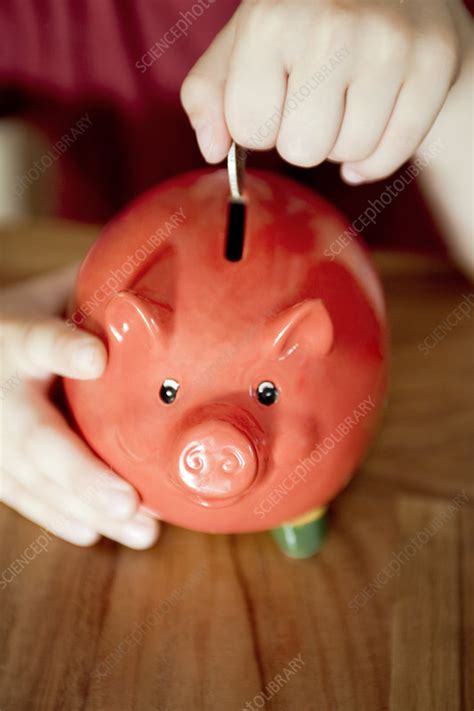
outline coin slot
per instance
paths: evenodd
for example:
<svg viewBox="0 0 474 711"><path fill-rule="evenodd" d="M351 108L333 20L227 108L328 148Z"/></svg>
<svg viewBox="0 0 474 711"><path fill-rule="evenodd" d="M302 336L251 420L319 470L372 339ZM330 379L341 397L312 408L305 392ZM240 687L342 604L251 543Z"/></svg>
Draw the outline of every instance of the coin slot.
<svg viewBox="0 0 474 711"><path fill-rule="evenodd" d="M225 258L229 261L236 262L242 259L244 244L245 227L246 217L246 206L244 202L240 200L230 200L228 206L228 214L226 236Z"/></svg>

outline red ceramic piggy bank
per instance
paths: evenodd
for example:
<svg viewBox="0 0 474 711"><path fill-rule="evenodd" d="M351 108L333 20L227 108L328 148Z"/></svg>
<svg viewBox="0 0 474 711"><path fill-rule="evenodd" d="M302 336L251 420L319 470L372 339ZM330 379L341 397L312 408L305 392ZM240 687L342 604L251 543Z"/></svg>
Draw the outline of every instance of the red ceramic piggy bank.
<svg viewBox="0 0 474 711"><path fill-rule="evenodd" d="M308 556L321 545L327 504L349 480L370 442L381 409L386 384L387 334L382 290L366 252L342 216L333 207L312 192L280 176L257 172L248 174L244 204L230 204L226 171L199 171L168 181L138 199L105 228L81 267L71 321L101 336L108 346L108 364L104 375L96 381L65 381L66 393L78 428L95 452L138 490L145 506L167 522L206 532L225 533L272 529L283 550L296 557Z"/></svg>

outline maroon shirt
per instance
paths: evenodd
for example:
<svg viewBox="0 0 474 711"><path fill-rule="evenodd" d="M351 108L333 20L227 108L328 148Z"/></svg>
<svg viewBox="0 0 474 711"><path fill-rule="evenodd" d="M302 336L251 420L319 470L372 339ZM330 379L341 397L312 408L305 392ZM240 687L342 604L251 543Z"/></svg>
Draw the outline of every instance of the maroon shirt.
<svg viewBox="0 0 474 711"><path fill-rule="evenodd" d="M0 7L0 110L2 115L16 115L26 119L44 131L53 146L51 154L60 170L58 214L82 221L104 221L133 197L160 180L204 164L197 147L193 132L179 102L180 84L193 64L239 5L236 0L158 0L2 0ZM377 217L377 225L365 228L363 235L369 242L404 245L413 248L441 245L414 181ZM343 210L351 220L358 216L396 176L380 183L353 188L344 185L338 176L338 167L327 163L315 169L305 170L288 166L272 151L265 153L253 153L249 161L250 166L269 167L311 184Z"/></svg>

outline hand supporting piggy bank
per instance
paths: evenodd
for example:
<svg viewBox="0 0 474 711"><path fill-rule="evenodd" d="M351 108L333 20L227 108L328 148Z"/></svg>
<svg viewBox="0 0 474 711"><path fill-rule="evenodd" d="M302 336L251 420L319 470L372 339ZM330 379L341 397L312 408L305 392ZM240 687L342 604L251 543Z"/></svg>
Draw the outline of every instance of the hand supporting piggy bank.
<svg viewBox="0 0 474 711"><path fill-rule="evenodd" d="M304 187L271 173L253 172L248 174L244 202L230 204L226 171L198 171L172 179L140 197L106 227L81 266L71 321L99 335L107 344L109 356L105 374L96 381L65 380L65 389L77 427L94 451L117 472L136 487L145 506L165 521L196 530L220 534L271 529L282 549L292 557L308 557L320 547L324 536L327 505L349 480L368 447L378 420L386 389L387 331L382 290L366 251L343 218L331 205Z"/></svg>

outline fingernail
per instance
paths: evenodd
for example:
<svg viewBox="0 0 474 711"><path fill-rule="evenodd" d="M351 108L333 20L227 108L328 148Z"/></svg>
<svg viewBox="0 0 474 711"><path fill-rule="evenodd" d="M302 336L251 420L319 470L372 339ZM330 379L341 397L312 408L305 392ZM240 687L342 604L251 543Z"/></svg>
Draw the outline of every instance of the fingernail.
<svg viewBox="0 0 474 711"><path fill-rule="evenodd" d="M365 178L355 171L347 166L343 165L341 170L342 176L346 182L353 184L360 184L365 182Z"/></svg>
<svg viewBox="0 0 474 711"><path fill-rule="evenodd" d="M214 141L214 130L212 125L210 121L204 121L204 122L197 124L195 128L196 132L197 139L200 150L206 160L210 157Z"/></svg>
<svg viewBox="0 0 474 711"><path fill-rule="evenodd" d="M137 508L138 502L137 496L131 488L127 485L126 489L123 485L115 485L115 484L104 489L100 489L96 492L100 500L101 507L113 518L126 519L132 516L135 512Z"/></svg>
<svg viewBox="0 0 474 711"><path fill-rule="evenodd" d="M103 361L100 346L94 343L83 343L75 348L72 356L73 366L79 373L93 377L97 377L103 372Z"/></svg>
<svg viewBox="0 0 474 711"><path fill-rule="evenodd" d="M143 517L123 526L122 533L124 543L130 547L135 548L142 549L150 547L157 539L159 531L159 526L158 522L150 518Z"/></svg>

